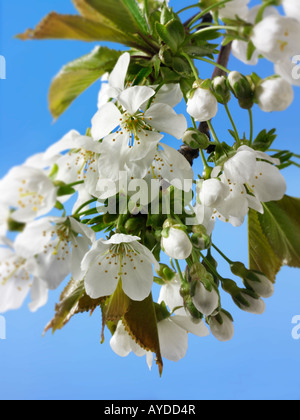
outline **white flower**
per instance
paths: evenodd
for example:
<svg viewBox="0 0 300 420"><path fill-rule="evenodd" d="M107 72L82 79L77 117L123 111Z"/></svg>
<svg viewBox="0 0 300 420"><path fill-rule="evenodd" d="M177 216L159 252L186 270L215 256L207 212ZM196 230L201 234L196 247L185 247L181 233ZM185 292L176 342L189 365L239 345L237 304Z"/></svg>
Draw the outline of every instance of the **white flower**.
<svg viewBox="0 0 300 420"><path fill-rule="evenodd" d="M292 59L287 59L287 60L280 63L275 64L274 68L276 73L292 85L296 86L300 86L300 55L295 55L297 56L292 57Z"/></svg>
<svg viewBox="0 0 300 420"><path fill-rule="evenodd" d="M128 69L130 62L130 55L127 51L126 53L122 54L118 60L113 70L110 75L106 74L101 79L102 83L98 98L98 108L100 108L105 104L112 98L117 100L121 93L125 88L125 81Z"/></svg>
<svg viewBox="0 0 300 420"><path fill-rule="evenodd" d="M101 154L98 164L101 177L113 180L118 180L120 171L126 171L132 174L133 178L144 178L153 160L157 145L162 138L161 131L168 133L180 139L187 128L187 121L183 115L177 115L171 107L165 104L153 104L149 109L143 112L140 107L155 94L154 90L145 86L134 86L123 91L120 95L118 101L123 107L122 113L117 106L112 103L108 103L98 110L92 121L92 135L95 141L103 138L101 145ZM114 156L113 161L110 156Z"/></svg>
<svg viewBox="0 0 300 420"><path fill-rule="evenodd" d="M98 166L98 160L101 149L101 145L99 142L95 142L91 137L80 135L76 130L71 130L59 141L48 148L44 155L45 159L49 159L52 157L56 156L56 160L55 162L59 169L55 179L70 184L79 181L84 181L84 188L92 195L94 195L96 191L96 186L99 179ZM61 154L62 152L68 152L62 155Z"/></svg>
<svg viewBox="0 0 300 420"><path fill-rule="evenodd" d="M158 303L165 302L172 312L174 311L173 315L159 322L158 323L158 328L161 351L162 357L172 361L177 361L183 358L186 354L188 347L188 332L201 337L209 336L209 331L203 322L195 323L187 315L183 306L183 299L180 294L180 289L181 285L179 277L177 275L173 280L162 287L158 301Z"/></svg>
<svg viewBox="0 0 300 420"><path fill-rule="evenodd" d="M0 202L5 205L9 206L15 210L13 214L13 219L19 222L28 222L51 211L55 205L57 197L57 189L46 175L41 170L25 166L21 166L12 168L10 171L0 182Z"/></svg>
<svg viewBox="0 0 300 420"><path fill-rule="evenodd" d="M259 57L259 51L255 50L250 60L248 60L248 42L243 41L239 40L234 40L232 43L232 52L235 57L246 64L251 65L257 65ZM258 5L249 10L248 14L243 19L250 23L254 25L258 13L262 5ZM267 7L264 11L263 18L272 15L279 15L278 10L274 7Z"/></svg>
<svg viewBox="0 0 300 420"><path fill-rule="evenodd" d="M149 369L151 369L153 361L153 356L152 352L144 350L141 346L134 341L126 330L121 320L117 323L117 328L112 337L110 341L110 345L112 349L118 356L123 357L127 357L132 351L137 357L142 357L146 355L146 359Z"/></svg>
<svg viewBox="0 0 300 420"><path fill-rule="evenodd" d="M193 297L192 298L193 303L198 311L204 315L210 316L208 315L210 315L216 310L219 305L219 295L213 287L211 291L207 290L200 280L198 281L195 288L195 293Z"/></svg>
<svg viewBox="0 0 300 420"><path fill-rule="evenodd" d="M226 342L231 340L233 338L234 334L234 328L232 320L230 319L224 311L222 311L215 317L211 317L209 320L209 325L211 332L215 338L222 342Z"/></svg>
<svg viewBox="0 0 300 420"><path fill-rule="evenodd" d="M0 246L5 240L5 239L7 231L7 222L10 215L10 213L9 208L1 203L0 204Z"/></svg>
<svg viewBox="0 0 300 420"><path fill-rule="evenodd" d="M299 52L300 22L293 18L271 15L264 19L254 27L251 39L258 51L266 58L275 63L285 61Z"/></svg>
<svg viewBox="0 0 300 420"><path fill-rule="evenodd" d="M34 259L25 259L15 253L12 247L0 247L0 314L12 310L19 309L23 304L30 290L32 302L29 305L29 309L33 312L46 304L48 299L48 289L46 283L37 277L34 276L35 269L35 263Z"/></svg>
<svg viewBox="0 0 300 420"><path fill-rule="evenodd" d="M121 234L115 234L108 240L101 239L94 243L90 251L87 253L82 262L82 268L85 274L85 281L86 291L89 296L94 299L101 297L112 295L117 287L119 281L121 281L123 290L127 296L136 301L141 301L149 296L153 282L153 264L158 270L158 264L152 253L144 246L139 243L140 237Z"/></svg>
<svg viewBox="0 0 300 420"><path fill-rule="evenodd" d="M193 96L188 100L187 107L187 111L196 121L201 122L208 121L215 117L218 111L218 103L215 97L209 89L198 88L193 92Z"/></svg>
<svg viewBox="0 0 300 420"><path fill-rule="evenodd" d="M149 174L155 175L155 179L162 179L170 183L170 184L183 191L189 192L191 188L194 177L193 170L191 166L185 157L175 149L165 144L160 144L159 146L164 150L162 150L158 147L154 157L154 160L148 173Z"/></svg>
<svg viewBox="0 0 300 420"><path fill-rule="evenodd" d="M294 98L294 92L292 87L287 81L280 77L276 77L267 79L260 83L256 89L255 94L256 100L260 108L265 112L282 111L286 110L292 103Z"/></svg>
<svg viewBox="0 0 300 420"><path fill-rule="evenodd" d="M241 18L245 18L247 15L249 11L248 6L248 4L250 0L232 0L219 9L219 15L221 19L235 19L237 15Z"/></svg>
<svg viewBox="0 0 300 420"><path fill-rule="evenodd" d="M247 184L250 189L258 200L262 202L277 201L282 199L286 191L287 186L284 178L279 171L274 165L278 165L279 163L278 159L273 159L265 153L254 150L246 146L241 146L238 150L235 156L228 160L224 165L224 173L229 183Z"/></svg>
<svg viewBox="0 0 300 420"><path fill-rule="evenodd" d="M169 228L168 237L162 236L161 243L162 250L171 258L178 259L178 260L187 258L191 255L193 247L189 237L183 230L174 226Z"/></svg>
<svg viewBox="0 0 300 420"><path fill-rule="evenodd" d="M95 233L88 227L83 224L78 222L73 217L67 218L47 218L38 220L28 224L24 230L16 239L15 246L17 253L24 258L28 258L35 257L36 267L36 275L45 281L51 290L56 289L71 271L72 276L74 280L80 280L84 277L81 268L81 262L86 253L89 251L89 247L95 239Z"/></svg>
<svg viewBox="0 0 300 420"><path fill-rule="evenodd" d="M300 14L299 1L297 0L282 0L282 4L286 15L293 18L298 19L296 20L300 21Z"/></svg>

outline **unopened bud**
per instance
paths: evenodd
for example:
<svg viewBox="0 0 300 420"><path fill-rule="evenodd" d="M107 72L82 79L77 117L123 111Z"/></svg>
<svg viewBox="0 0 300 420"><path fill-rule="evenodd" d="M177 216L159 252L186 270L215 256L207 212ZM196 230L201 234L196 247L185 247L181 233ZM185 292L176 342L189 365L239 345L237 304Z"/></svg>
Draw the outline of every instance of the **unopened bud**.
<svg viewBox="0 0 300 420"><path fill-rule="evenodd" d="M253 83L250 83L250 79L240 73L236 71L234 71L229 74L227 81L229 87L235 96L239 101L240 106L244 109L251 109L254 104L254 88Z"/></svg>
<svg viewBox="0 0 300 420"><path fill-rule="evenodd" d="M229 102L231 98L231 94L230 90L227 85L225 76L219 76L215 78L214 78L212 82L212 89L215 96L218 102L222 104L226 104Z"/></svg>
<svg viewBox="0 0 300 420"><path fill-rule="evenodd" d="M180 225L164 229L167 233L162 235L161 243L161 247L164 252L171 258L177 259L179 260L188 258L192 252L193 246L189 237L186 233L181 227Z"/></svg>
<svg viewBox="0 0 300 420"><path fill-rule="evenodd" d="M202 133L198 130L191 128L187 130L183 136L183 142L187 145L193 149L205 149L209 146L210 142L208 137L206 134Z"/></svg>
<svg viewBox="0 0 300 420"><path fill-rule="evenodd" d="M250 291L246 289L245 289L240 292L241 293L234 298L233 299L234 301L239 308L246 312L259 315L263 314L265 311L265 302L256 295Z"/></svg>
<svg viewBox="0 0 300 420"><path fill-rule="evenodd" d="M170 281L173 280L176 274L176 273L165 264L160 264L159 272L158 270L157 273L162 279L166 281Z"/></svg>
<svg viewBox="0 0 300 420"><path fill-rule="evenodd" d="M209 318L209 324L211 332L215 338L222 342L226 342L231 340L232 339L234 335L234 331L233 320L231 316L227 311L221 310L216 316L210 317Z"/></svg>
<svg viewBox="0 0 300 420"><path fill-rule="evenodd" d="M198 280L193 282L191 293L193 303L198 311L207 316L212 314L216 310L219 305L219 295L215 288L214 284L214 280L211 274L207 273L205 268L203 265L199 274L206 273L205 275L199 276ZM196 275L191 272L191 278L196 280Z"/></svg>
<svg viewBox="0 0 300 420"><path fill-rule="evenodd" d="M251 288L255 293L264 298L268 298L274 295L274 286L272 282L262 273L254 271L249 271L247 276L244 280L244 284L245 284L247 288Z"/></svg>

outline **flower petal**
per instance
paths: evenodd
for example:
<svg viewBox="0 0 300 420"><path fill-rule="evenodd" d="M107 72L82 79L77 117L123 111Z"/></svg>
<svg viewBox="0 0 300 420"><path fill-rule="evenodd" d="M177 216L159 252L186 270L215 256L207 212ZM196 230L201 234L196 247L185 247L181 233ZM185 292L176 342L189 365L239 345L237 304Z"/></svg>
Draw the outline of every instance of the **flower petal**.
<svg viewBox="0 0 300 420"><path fill-rule="evenodd" d="M98 111L94 116L92 120L92 124L91 133L94 140L97 141L102 139L109 134L115 129L119 126L122 115L116 106L111 102L109 102L101 107Z"/></svg>
<svg viewBox="0 0 300 420"><path fill-rule="evenodd" d="M128 111L130 115L134 115L141 108L142 104L149 100L155 93L154 89L144 86L133 86L123 91L119 96L118 101L124 108L124 109Z"/></svg>

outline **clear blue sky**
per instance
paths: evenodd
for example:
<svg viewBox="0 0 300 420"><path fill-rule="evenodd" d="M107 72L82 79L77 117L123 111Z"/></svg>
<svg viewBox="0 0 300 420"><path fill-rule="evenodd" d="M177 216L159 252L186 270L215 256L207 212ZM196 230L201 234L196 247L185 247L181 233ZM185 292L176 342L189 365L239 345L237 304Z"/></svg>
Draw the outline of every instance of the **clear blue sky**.
<svg viewBox="0 0 300 420"><path fill-rule="evenodd" d="M298 270L285 267L278 276L275 295L267 301L266 314L259 316L243 313L235 307L227 296L223 296L223 304L235 318L235 338L229 343L221 344L212 337L201 339L190 335L188 355L180 363L165 362L163 378L159 378L156 367L149 373L145 360L132 356L125 359L119 358L110 349L108 332L106 343L100 346L101 316L97 310L90 319L88 315L76 316L62 332L42 337L43 328L51 318L61 290L51 293L48 305L36 314L30 314L26 305L19 311L6 314L7 330L7 341L0 341L0 399L200 399L299 399L300 395L300 341L293 340L291 336L293 316L300 315L300 282ZM84 133L95 111L99 85L93 85L54 125L47 107L47 92L51 78L57 73L62 65L92 50L95 45L69 41L23 42L14 39L14 35L34 25L51 10L72 14L74 10L70 0L19 0L11 1L1 0L0 29L0 54L5 56L7 61L7 81L0 80L0 106L1 132L0 177L4 176L11 166L23 163L28 156L43 150L72 128ZM274 127L278 129L277 148L289 148L300 154L299 139L299 124L300 90L297 89L295 102L287 112L274 114L264 114L255 108L255 128L257 132L264 128L270 129ZM238 229L219 224L215 232L215 242L233 259L247 261L247 236L246 225ZM299 196L299 175L294 167L284 171L290 195ZM246 114L233 107L240 129L248 130L248 120ZM227 136L225 120L221 112L214 125L220 136ZM263 63L256 71L262 76L271 74L272 66ZM229 67L246 72L252 71L232 58ZM194 1L170 0L176 10ZM200 72L207 78L213 69L204 65ZM220 265L222 273L229 275L226 266Z"/></svg>

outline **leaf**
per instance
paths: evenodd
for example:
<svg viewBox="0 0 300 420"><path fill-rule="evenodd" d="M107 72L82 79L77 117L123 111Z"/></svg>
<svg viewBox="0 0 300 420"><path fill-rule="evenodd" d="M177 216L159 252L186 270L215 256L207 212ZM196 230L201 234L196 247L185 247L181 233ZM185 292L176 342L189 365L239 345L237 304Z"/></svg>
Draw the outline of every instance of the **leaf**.
<svg viewBox="0 0 300 420"><path fill-rule="evenodd" d="M250 268L261 271L267 275L274 282L277 273L283 265L287 265L291 267L300 267L300 221L299 217L300 211L300 199L288 196L285 196L282 200L275 202L264 203L264 214L257 213L251 210L249 214L249 241L250 263Z"/></svg>
<svg viewBox="0 0 300 420"><path fill-rule="evenodd" d="M78 15L63 15L53 12L48 15L39 23L35 29L28 29L25 33L17 35L17 39L26 40L61 39L77 40L90 42L98 40L116 42L131 46L137 46L139 42L135 42L134 38L123 33L106 22L97 21L90 20Z"/></svg>
<svg viewBox="0 0 300 420"><path fill-rule="evenodd" d="M263 152L267 151L275 140L277 136L276 133L276 129L273 129L269 131L269 132L265 129L260 132L256 138L253 143L253 148L256 150L263 151Z"/></svg>
<svg viewBox="0 0 300 420"><path fill-rule="evenodd" d="M121 53L117 51L109 49L105 47L96 47L91 53L76 60L66 65L62 69L54 79L51 85L49 93L49 104L50 110L54 118L58 118L71 104L77 97L96 81L104 74L112 70Z"/></svg>
<svg viewBox="0 0 300 420"><path fill-rule="evenodd" d="M250 269L259 271L265 274L270 280L270 281L275 282L276 276L279 271L281 267L281 261L277 258L262 230L258 216L260 214L253 210L250 210L248 217L248 227L249 249L249 255Z"/></svg>
<svg viewBox="0 0 300 420"><path fill-rule="evenodd" d="M123 320L126 330L139 345L147 351L150 351L156 354L156 363L158 363L160 375L162 374L163 367L163 363L161 355L158 332L156 314L151 293L148 298L140 302L131 300L129 309L124 316Z"/></svg>
<svg viewBox="0 0 300 420"><path fill-rule="evenodd" d="M60 303L57 304L55 309L56 311L55 317L49 322L44 331L44 333L51 329L53 333L57 330L62 328L68 323L71 318L75 313L77 309L79 301L85 292L84 281L76 282L72 279L62 293L60 299Z"/></svg>
<svg viewBox="0 0 300 420"><path fill-rule="evenodd" d="M286 196L280 201L267 203L264 204L265 214L260 216L261 225L264 233L278 258L282 258L282 263L291 267L300 267L300 199L292 197Z"/></svg>
<svg viewBox="0 0 300 420"><path fill-rule="evenodd" d="M111 21L119 28L124 32L133 33L137 33L141 28L145 24L142 21L142 15L137 10L138 6L135 0L93 0L86 0L85 3L93 8L102 15Z"/></svg>

